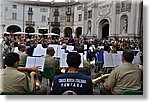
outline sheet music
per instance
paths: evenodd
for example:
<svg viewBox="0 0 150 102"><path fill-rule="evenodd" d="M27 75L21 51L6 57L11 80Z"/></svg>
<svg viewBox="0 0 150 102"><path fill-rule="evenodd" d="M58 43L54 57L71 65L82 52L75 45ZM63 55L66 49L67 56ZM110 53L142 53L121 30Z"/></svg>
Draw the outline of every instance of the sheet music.
<svg viewBox="0 0 150 102"><path fill-rule="evenodd" d="M47 49L48 48L42 48L41 50L41 54L42 56L46 56L47 52L46 53Z"/></svg>
<svg viewBox="0 0 150 102"><path fill-rule="evenodd" d="M61 57L63 53L64 54L65 53L65 49L60 49L62 48L59 49L58 47L58 57L62 58Z"/></svg>
<svg viewBox="0 0 150 102"><path fill-rule="evenodd" d="M107 67L114 67L113 58L111 53L104 53L104 66Z"/></svg>
<svg viewBox="0 0 150 102"><path fill-rule="evenodd" d="M60 67L66 67L67 69L68 66L66 62L67 58L67 54L69 53L62 53L62 55L60 57Z"/></svg>
<svg viewBox="0 0 150 102"><path fill-rule="evenodd" d="M57 47L53 47L55 52L54 55L54 57L57 57L58 55L58 48Z"/></svg>
<svg viewBox="0 0 150 102"><path fill-rule="evenodd" d="M47 48L34 48L33 55L34 56L46 56L46 52Z"/></svg>
<svg viewBox="0 0 150 102"><path fill-rule="evenodd" d="M114 66L115 67L121 64L122 62L122 55L120 54L112 54Z"/></svg>
<svg viewBox="0 0 150 102"><path fill-rule="evenodd" d="M35 57L29 57L28 55L26 62L26 66L24 67L29 68L34 67L35 63Z"/></svg>
<svg viewBox="0 0 150 102"><path fill-rule="evenodd" d="M122 55L120 54L104 53L104 66L107 67L115 67L121 64L122 62Z"/></svg>
<svg viewBox="0 0 150 102"><path fill-rule="evenodd" d="M34 48L33 55L34 56L40 56L41 55L40 52L40 48Z"/></svg>
<svg viewBox="0 0 150 102"><path fill-rule="evenodd" d="M122 54L124 52L122 51L117 51L117 54Z"/></svg>
<svg viewBox="0 0 150 102"><path fill-rule="evenodd" d="M79 53L81 57L81 63L79 67L79 68L83 68L83 62L84 56L83 58L83 53Z"/></svg>
<svg viewBox="0 0 150 102"><path fill-rule="evenodd" d="M43 71L45 62L45 58L41 57L27 57L26 66L24 67L29 68L31 68L36 66L40 66L41 69L39 70Z"/></svg>
<svg viewBox="0 0 150 102"><path fill-rule="evenodd" d="M66 49L70 52L74 49L74 46L70 46L68 44Z"/></svg>
<svg viewBox="0 0 150 102"><path fill-rule="evenodd" d="M62 53L61 57L60 58L60 67L64 67L68 68L67 62L65 61L67 61L67 57L68 53ZM82 68L83 68L83 54L82 53L78 53L81 55L81 63L79 67Z"/></svg>
<svg viewBox="0 0 150 102"><path fill-rule="evenodd" d="M134 56L134 58L132 62L134 64L140 64L141 62L140 56Z"/></svg>
<svg viewBox="0 0 150 102"><path fill-rule="evenodd" d="M44 70L45 58L41 57L36 57L35 60L35 65L33 66L40 66L41 69L39 70L43 71Z"/></svg>

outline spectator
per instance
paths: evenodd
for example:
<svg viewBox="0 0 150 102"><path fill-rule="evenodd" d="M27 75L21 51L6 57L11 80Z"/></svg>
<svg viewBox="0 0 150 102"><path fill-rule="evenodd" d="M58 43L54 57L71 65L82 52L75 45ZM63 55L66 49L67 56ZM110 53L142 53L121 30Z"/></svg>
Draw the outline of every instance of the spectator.
<svg viewBox="0 0 150 102"><path fill-rule="evenodd" d="M68 41L68 43L69 45L73 45L74 41L73 37L71 36Z"/></svg>

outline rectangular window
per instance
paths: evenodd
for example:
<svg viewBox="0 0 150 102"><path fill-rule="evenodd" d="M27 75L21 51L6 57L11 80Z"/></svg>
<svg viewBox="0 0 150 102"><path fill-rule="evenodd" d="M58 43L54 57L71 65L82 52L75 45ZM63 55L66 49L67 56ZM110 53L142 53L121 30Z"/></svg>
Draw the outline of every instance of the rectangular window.
<svg viewBox="0 0 150 102"><path fill-rule="evenodd" d="M84 16L84 20L87 20L88 14L87 8L86 10L85 8Z"/></svg>
<svg viewBox="0 0 150 102"><path fill-rule="evenodd" d="M116 14L120 14L121 9L120 4L121 3L117 3L116 6Z"/></svg>
<svg viewBox="0 0 150 102"><path fill-rule="evenodd" d="M79 14L78 18L79 16L78 21L82 21L82 14Z"/></svg>
<svg viewBox="0 0 150 102"><path fill-rule="evenodd" d="M17 5L12 5L13 10L14 9L17 9Z"/></svg>
<svg viewBox="0 0 150 102"><path fill-rule="evenodd" d="M32 10L32 6L31 8L30 6L28 12L34 12Z"/></svg>
<svg viewBox="0 0 150 102"><path fill-rule="evenodd" d="M77 9L78 10L82 10L83 7L82 6L78 6Z"/></svg>
<svg viewBox="0 0 150 102"><path fill-rule="evenodd" d="M88 18L92 18L92 10L90 11L88 11Z"/></svg>
<svg viewBox="0 0 150 102"><path fill-rule="evenodd" d="M123 12L130 12L131 7L130 3L125 1L126 2L122 2L122 6L121 4L122 7L121 10Z"/></svg>
<svg viewBox="0 0 150 102"><path fill-rule="evenodd" d="M46 16L42 16L42 22L46 22Z"/></svg>
<svg viewBox="0 0 150 102"><path fill-rule="evenodd" d="M40 12L48 12L48 9L46 8L40 8Z"/></svg>
<svg viewBox="0 0 150 102"><path fill-rule="evenodd" d="M17 13L14 13L13 11L12 16L12 20L17 20Z"/></svg>
<svg viewBox="0 0 150 102"><path fill-rule="evenodd" d="M70 15L67 15L67 22L70 22Z"/></svg>

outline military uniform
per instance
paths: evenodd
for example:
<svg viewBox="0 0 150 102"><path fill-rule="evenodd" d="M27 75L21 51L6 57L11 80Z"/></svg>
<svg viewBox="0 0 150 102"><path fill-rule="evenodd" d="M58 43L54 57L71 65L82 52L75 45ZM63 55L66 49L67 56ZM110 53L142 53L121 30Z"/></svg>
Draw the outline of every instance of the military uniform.
<svg viewBox="0 0 150 102"><path fill-rule="evenodd" d="M45 61L44 68L54 68L54 69L56 73L60 73L59 66L59 60L54 58L55 57L49 56L51 55L46 55L45 57Z"/></svg>
<svg viewBox="0 0 150 102"><path fill-rule="evenodd" d="M28 76L29 84L29 90L27 90L27 86L26 86L27 84L26 79L26 75L23 73L19 71L15 68L11 67L6 67L6 69L2 70L1 71L1 79L2 79L0 83L2 83L2 87L0 88L0 92L15 93L23 93L29 91L31 91L31 87L32 89L31 85L29 77Z"/></svg>
<svg viewBox="0 0 150 102"><path fill-rule="evenodd" d="M83 60L83 68L79 68L79 72L80 72L89 76L90 74L91 76L91 66L89 62L85 60Z"/></svg>
<svg viewBox="0 0 150 102"><path fill-rule="evenodd" d="M25 67L26 61L28 55L20 51L18 52L20 60L19 62L19 66L24 67Z"/></svg>
<svg viewBox="0 0 150 102"><path fill-rule="evenodd" d="M107 79L104 84L106 83L107 85L111 87L111 90L112 94L122 94L125 89L136 90L142 89L141 88L141 82L140 84L141 78L141 71L137 66L130 63L126 63L128 62L124 63L123 63L117 67L113 70L112 71L110 75Z"/></svg>

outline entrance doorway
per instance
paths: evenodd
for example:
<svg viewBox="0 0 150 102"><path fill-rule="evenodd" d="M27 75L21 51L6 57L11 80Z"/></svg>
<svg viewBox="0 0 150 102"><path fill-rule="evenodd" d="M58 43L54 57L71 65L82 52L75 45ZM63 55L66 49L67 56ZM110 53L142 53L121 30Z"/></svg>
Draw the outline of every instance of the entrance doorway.
<svg viewBox="0 0 150 102"><path fill-rule="evenodd" d="M7 32L13 32L11 33L17 32L21 32L21 28L20 27L15 25L12 25L7 28Z"/></svg>
<svg viewBox="0 0 150 102"><path fill-rule="evenodd" d="M66 27L64 31L65 37L69 37L72 36L72 29L69 27L67 27L67 29Z"/></svg>
<svg viewBox="0 0 150 102"><path fill-rule="evenodd" d="M52 31L52 33L59 34L60 36L60 29L58 28L53 28Z"/></svg>
<svg viewBox="0 0 150 102"><path fill-rule="evenodd" d="M76 35L78 39L79 37L82 33L82 27L78 27L76 30Z"/></svg>
<svg viewBox="0 0 150 102"><path fill-rule="evenodd" d="M99 31L98 34L99 32L99 37L103 39L107 39L109 35L109 21L106 19L104 19L100 21L99 26Z"/></svg>

